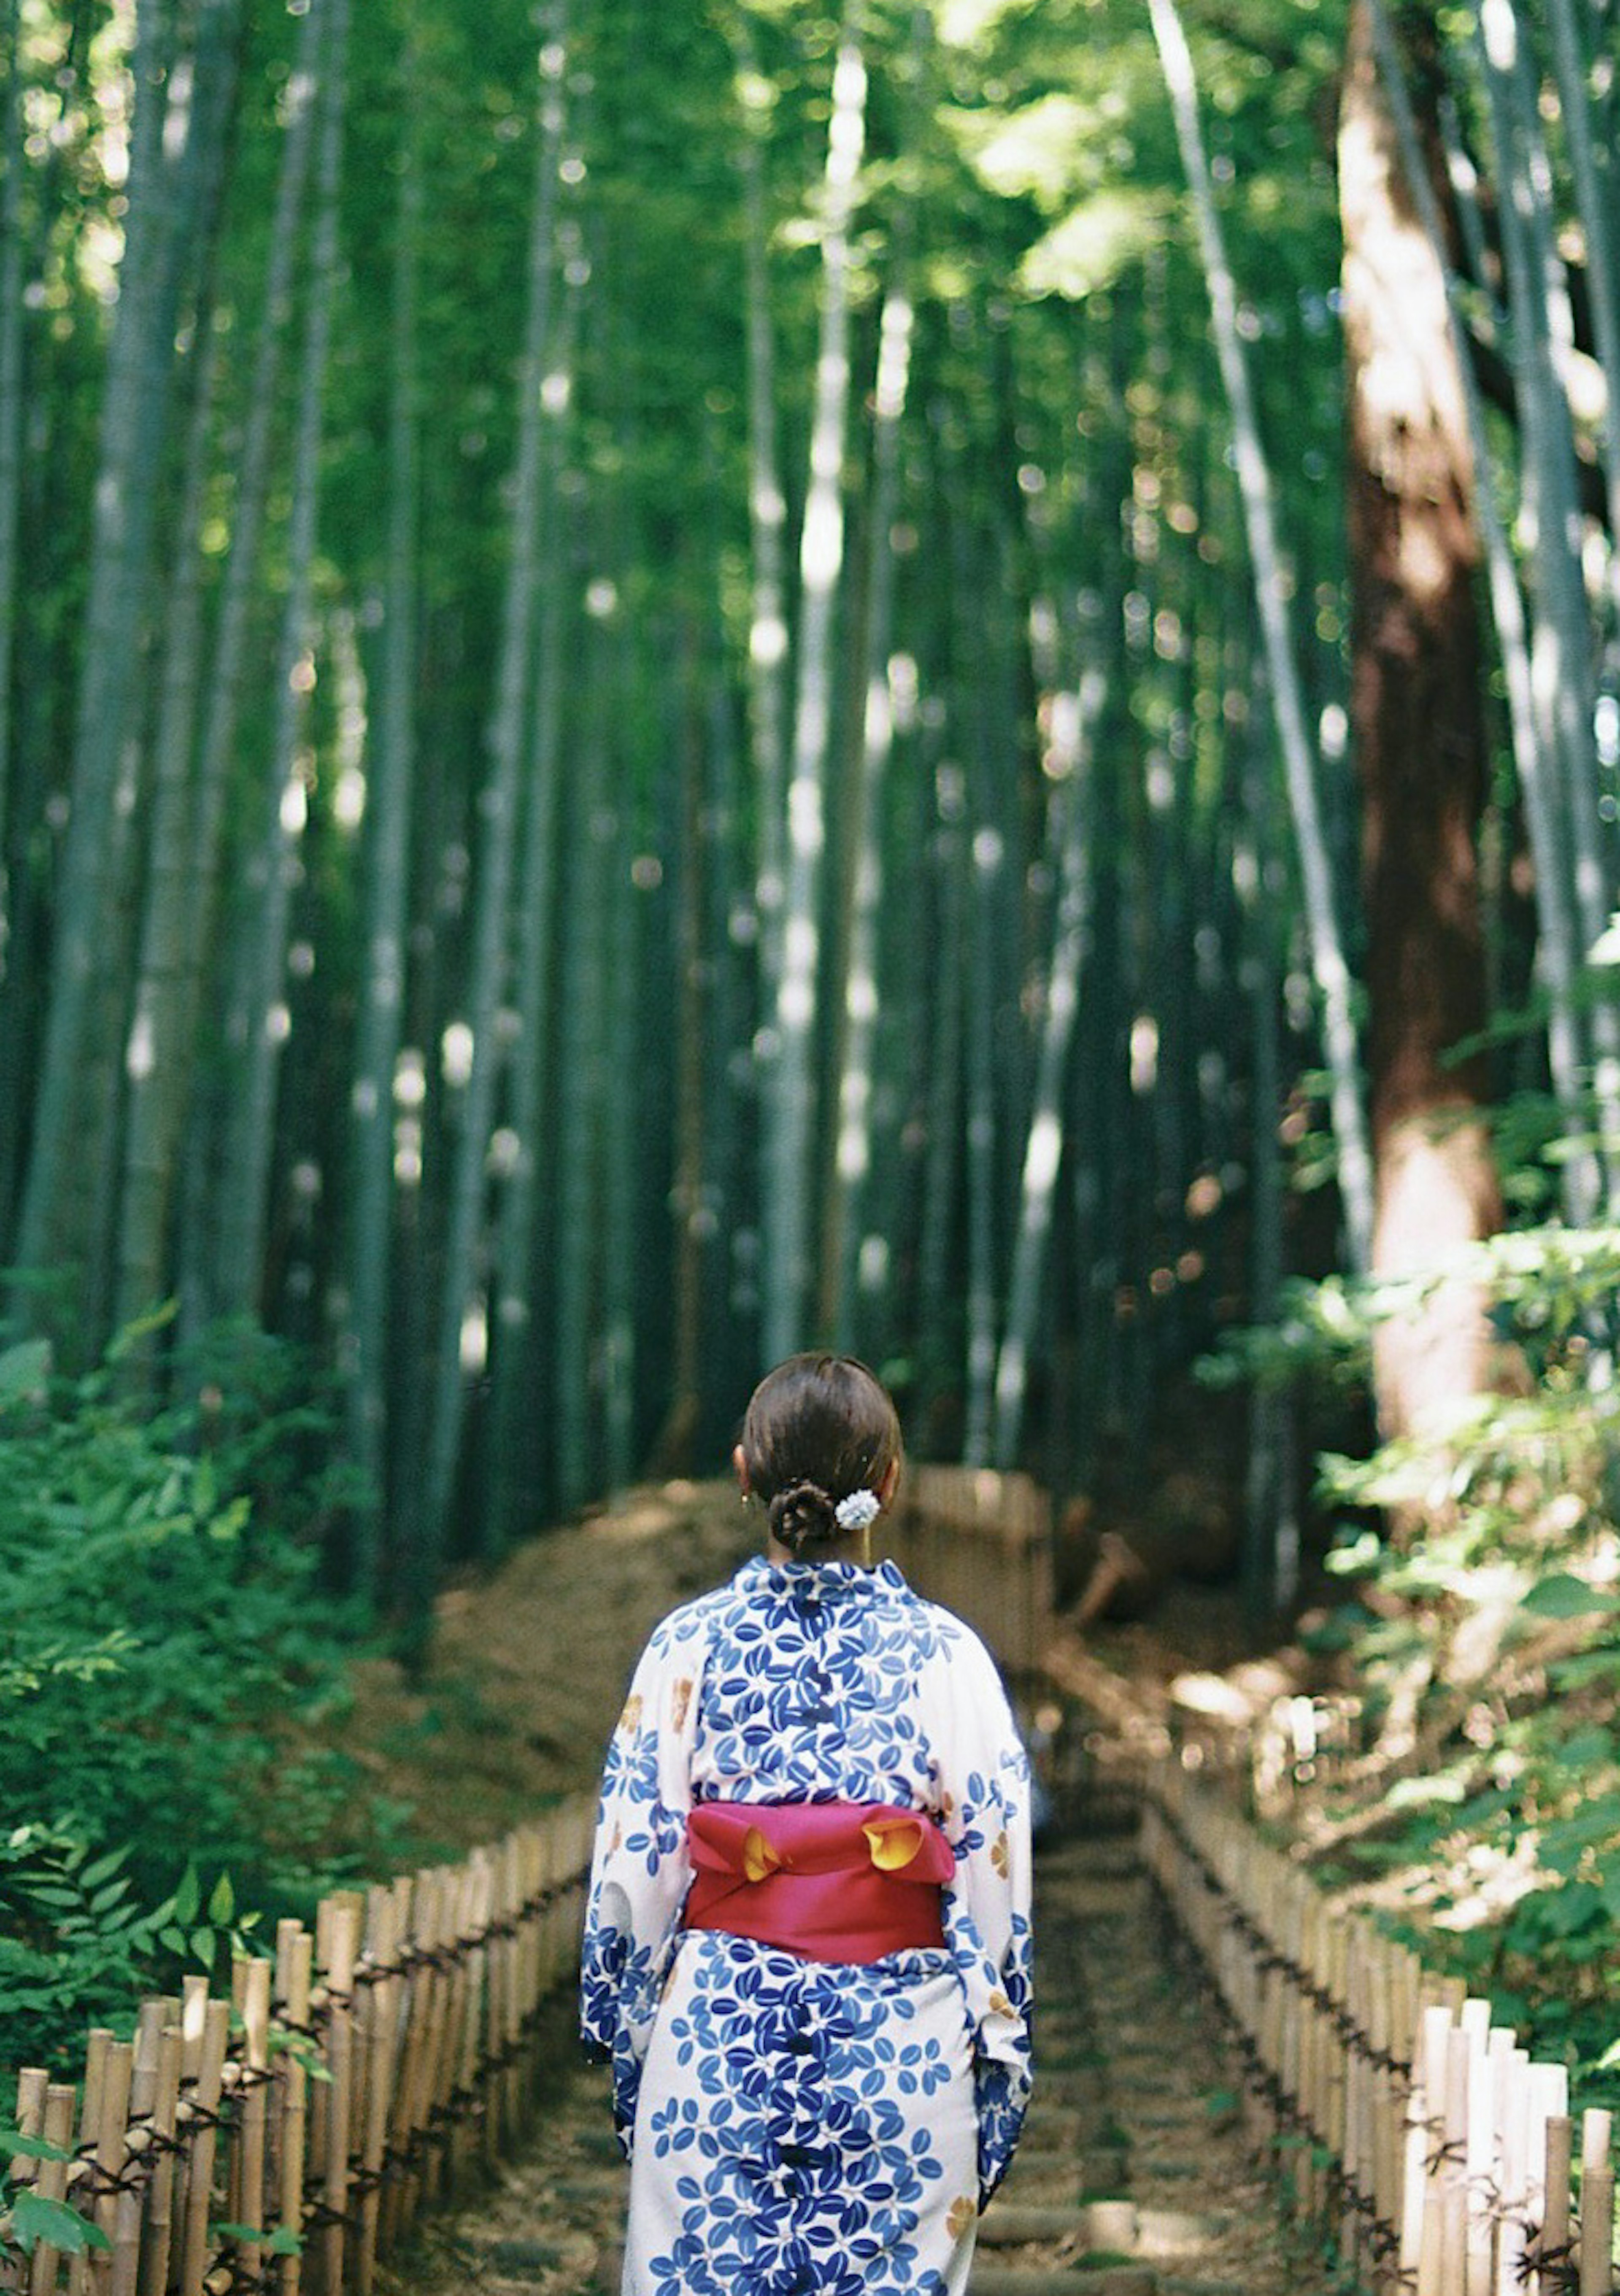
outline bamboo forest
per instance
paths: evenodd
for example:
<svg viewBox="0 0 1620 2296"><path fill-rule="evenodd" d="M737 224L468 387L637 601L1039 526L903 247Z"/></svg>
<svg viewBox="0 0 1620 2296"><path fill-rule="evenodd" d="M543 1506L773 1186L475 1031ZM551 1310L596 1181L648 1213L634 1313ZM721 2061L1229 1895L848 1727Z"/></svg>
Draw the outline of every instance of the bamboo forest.
<svg viewBox="0 0 1620 2296"><path fill-rule="evenodd" d="M626 1676L614 1578L567 1576L580 1525L706 1520L755 1381L799 1349L857 1355L892 1389L915 1467L1024 1479L1041 1494L1067 1675L1037 1703L1258 1747L1260 1818L1574 2071L1587 2103L1620 2103L1620 9L1602 0L0 0L0 2067L70 2065L84 2035L344 1887L489 1838L457 1833L456 1748L495 1729L475 1669L530 1570L572 1591L530 1609L537 1677ZM511 1797L545 1803L577 1778L540 1707L512 1725Z"/></svg>

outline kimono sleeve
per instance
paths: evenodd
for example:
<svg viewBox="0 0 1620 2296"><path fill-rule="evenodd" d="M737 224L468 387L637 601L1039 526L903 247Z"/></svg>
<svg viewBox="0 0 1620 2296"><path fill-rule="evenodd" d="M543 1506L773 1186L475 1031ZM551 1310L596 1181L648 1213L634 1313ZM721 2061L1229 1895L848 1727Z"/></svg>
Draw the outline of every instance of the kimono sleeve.
<svg viewBox="0 0 1620 2296"><path fill-rule="evenodd" d="M981 2206L1007 2174L1024 2122L1031 2086L1032 1944L1031 1780L1028 1761L995 1665L978 1638L964 1628L948 1649L943 1692L947 1718L937 1742L941 1822L956 1859L955 1875L944 1887L946 1939L963 1982L973 2042Z"/></svg>
<svg viewBox="0 0 1620 2296"><path fill-rule="evenodd" d="M580 2026L587 2054L613 2064L614 2115L621 2146L629 2158L640 2077L662 1992L681 1931L680 1917L691 1875L686 1823L692 1804L691 1759L703 1644L700 1622L678 1611L655 1631L636 1669L625 1706L609 1746L599 1807L581 1948Z"/></svg>

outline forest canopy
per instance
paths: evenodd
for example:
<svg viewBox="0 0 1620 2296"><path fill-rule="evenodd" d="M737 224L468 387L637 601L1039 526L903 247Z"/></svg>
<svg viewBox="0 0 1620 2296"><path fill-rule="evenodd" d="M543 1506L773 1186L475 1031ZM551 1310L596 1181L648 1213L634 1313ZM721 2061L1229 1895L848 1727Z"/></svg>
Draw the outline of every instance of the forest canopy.
<svg viewBox="0 0 1620 2296"><path fill-rule="evenodd" d="M1500 1380L1489 1276L1425 1275L1512 1221L1603 1222L1617 1152L1613 982L1616 519L1612 22L1591 0L1465 8L990 0L491 5L335 0L11 0L0 279L0 1244L14 1335L82 1372L122 1329L125 1390L165 1398L209 1333L247 1324L283 1336L334 1387L353 1480L325 1561L343 1583L420 1613L447 1555L483 1552L642 1471L717 1461L758 1364L808 1342L854 1347L885 1369L924 1452L1033 1466L1062 1490L1139 1448L1223 1332L1274 1323L1288 1275L1429 1282L1425 1306L1379 1320L1371 1367L1382 1432L1431 1431ZM1257 1584L1295 1502L1287 1400L1257 1390L1250 1429ZM1600 1314L1570 1344L1607 1361Z"/></svg>

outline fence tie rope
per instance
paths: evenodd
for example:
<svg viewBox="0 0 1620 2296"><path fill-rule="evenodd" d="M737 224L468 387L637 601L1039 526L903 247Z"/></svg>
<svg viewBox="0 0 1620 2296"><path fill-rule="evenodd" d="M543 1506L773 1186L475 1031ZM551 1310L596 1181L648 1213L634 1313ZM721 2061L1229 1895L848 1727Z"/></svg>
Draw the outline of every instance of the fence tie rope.
<svg viewBox="0 0 1620 2296"><path fill-rule="evenodd" d="M1539 2275L1544 2286L1572 2292L1578 2290L1580 2276L1577 2251L1573 2240L1555 2244L1544 2244L1538 2229L1532 2229L1524 2251L1515 2263L1515 2276L1526 2286Z"/></svg>

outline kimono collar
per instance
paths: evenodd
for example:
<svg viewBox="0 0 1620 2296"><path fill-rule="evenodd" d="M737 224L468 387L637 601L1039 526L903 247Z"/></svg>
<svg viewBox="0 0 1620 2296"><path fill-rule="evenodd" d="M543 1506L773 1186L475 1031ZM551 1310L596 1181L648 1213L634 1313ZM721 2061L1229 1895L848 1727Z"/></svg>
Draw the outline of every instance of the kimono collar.
<svg viewBox="0 0 1620 2296"><path fill-rule="evenodd" d="M848 1559L794 1559L777 1563L759 1554L745 1562L737 1575L738 1582L749 1589L802 1602L823 1602L861 1598L882 1592L904 1591L905 1581L896 1563L886 1558L870 1566Z"/></svg>

